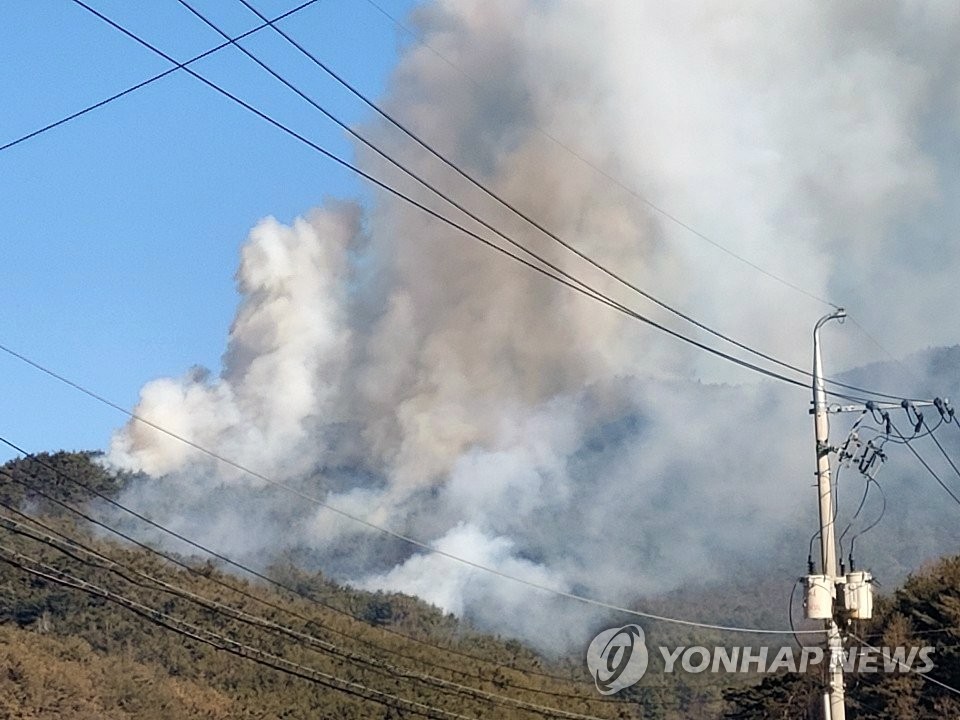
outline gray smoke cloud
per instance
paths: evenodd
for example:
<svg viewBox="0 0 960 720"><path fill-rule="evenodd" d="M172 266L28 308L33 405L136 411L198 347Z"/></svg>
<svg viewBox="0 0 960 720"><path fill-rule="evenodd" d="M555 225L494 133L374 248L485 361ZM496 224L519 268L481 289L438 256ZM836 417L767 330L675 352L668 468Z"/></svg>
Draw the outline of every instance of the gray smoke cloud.
<svg viewBox="0 0 960 720"><path fill-rule="evenodd" d="M617 603L729 572L731 556L757 553L786 528L809 519L812 454L806 393L757 379L607 310L506 260L383 193L366 206L330 202L286 226L270 218L256 225L244 246L237 278L241 299L219 373L196 370L145 384L136 413L180 435L354 515L508 574ZM948 234L957 226L960 151L960 8L953 2L665 3L507 0L447 1L419 6L411 19L426 42L404 51L383 101L395 115L517 206L626 277L698 318L792 363L809 366L811 325L827 306L757 272L680 228L605 176L611 175L731 249L815 295L843 303L897 355L960 338L951 300L960 257ZM150 475L129 489L127 501L186 534L240 556L266 560L290 547L305 549L320 569L362 587L410 592L494 630L520 635L543 647L583 646L593 614L574 604L414 549L224 465L147 426L131 423L115 433L109 456L111 464ZM677 327L675 320L574 259L439 166L385 124L371 119L361 130L517 238L648 315ZM857 330L829 331L830 368L857 366L880 352ZM361 165L406 189L412 184L360 146ZM911 393L926 380L894 376Z"/></svg>

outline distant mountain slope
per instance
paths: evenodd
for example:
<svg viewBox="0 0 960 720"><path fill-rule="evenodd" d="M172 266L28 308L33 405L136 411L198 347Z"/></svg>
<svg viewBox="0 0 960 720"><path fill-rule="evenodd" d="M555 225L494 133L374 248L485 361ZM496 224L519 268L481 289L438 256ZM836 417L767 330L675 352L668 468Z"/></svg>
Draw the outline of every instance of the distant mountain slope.
<svg viewBox="0 0 960 720"><path fill-rule="evenodd" d="M940 560L911 576L902 588L877 603L874 620L855 623L850 644L862 646L864 642L883 648L903 646L909 648L934 647L930 658L934 665L926 675L935 682L925 680L916 673L900 672L855 673L847 675L847 719L900 720L913 717L918 720L960 717L960 653L957 648L960 637L960 555ZM731 705L725 717L738 720L766 720L770 718L794 718L814 716L822 694L822 687L816 674L786 673L770 677L754 687L727 692Z"/></svg>
<svg viewBox="0 0 960 720"><path fill-rule="evenodd" d="M0 664L0 714L29 718L280 717L408 717L421 710L429 717L455 712L471 717L550 717L550 708L604 718L717 718L729 708L765 707L788 685L799 693L805 686L803 678L768 679L755 690L742 690L749 677L663 675L655 672L611 702L598 695L578 655L548 663L516 641L479 634L465 622L407 595L356 591L303 568L296 548L265 572L295 593L239 578L221 563L189 555L176 558L190 569L175 567L146 551L105 536L63 505L98 517L103 503L64 477L69 475L104 496L116 498L130 478L105 471L90 453L57 453L6 463L0 473L0 545L6 561L0 565ZM779 532L760 552L728 553L723 562L738 573L685 585L664 594L638 593L634 605L670 616L758 627L784 627L791 585L804 572L811 531L816 526L814 489L808 503L773 523ZM960 551L957 520L960 510L902 444L889 443L887 461L878 477L888 502L881 524L857 541L857 564L871 568L886 589L897 585L915 568ZM960 397L960 346L928 350L904 361L919 377L916 394ZM910 618L917 589L923 589L927 611L937 592L946 597L956 586L948 560L913 581L886 606L875 632L884 632L895 611ZM153 622L154 611L253 649L263 664L214 648L220 640L193 641ZM895 391L904 388L904 370L898 363L877 363L846 373L845 382ZM737 638L644 623L654 644L731 644ZM848 467L839 472L840 528L849 521L864 489L863 479ZM147 618L101 593L89 594L24 572L18 563L57 577L78 579L147 607ZM913 445L948 484L960 491L960 479L929 439L919 438ZM960 427L944 426L937 432L946 452L960 460ZM881 504L873 493L852 532L879 516ZM832 441L841 443L855 415L834 419ZM798 468L777 482L801 482L813 466L812 449L809 468ZM110 560L65 545L63 536L82 542ZM621 441L608 427L598 437L606 443ZM918 703L944 702L919 690ZM33 525L17 512L42 520L46 528ZM928 422L936 423L936 411L924 410ZM623 433L641 431L627 420ZM730 390L703 386L704 394ZM44 562L46 569L30 564L27 558ZM284 675L269 664L296 671ZM907 429L898 409L895 422ZM610 616L609 626L624 619Z"/></svg>
<svg viewBox="0 0 960 720"><path fill-rule="evenodd" d="M854 559L858 566L871 569L883 588L893 588L906 580L910 572L940 558L960 553L960 507L937 483L907 447L894 440L883 446L887 459L876 476L887 505L874 486L858 519L852 519L865 490L865 481L853 466L838 468L834 461L833 472L839 499L838 535L851 524L844 541L843 562L849 562L850 538L882 516L878 525L856 539ZM793 580L805 572L811 538L817 527L817 502L812 480L814 465L812 420L809 429L809 463L791 470L781 481L808 485L807 501L779 519L779 531L759 555L753 551L727 557L724 564L737 571L727 578L698 584L688 583L672 593L643 599L644 606L671 606L679 616L705 612L706 619L780 628L786 619L787 600ZM837 379L852 385L920 397L954 398L960 415L960 346L930 348L899 361L875 362L839 375ZM960 478L929 436L912 441L912 446L955 494L960 495ZM960 427L944 423L935 435L955 463L960 464ZM847 413L831 416L831 444L840 446L860 413ZM907 436L913 432L902 409L889 410L896 426ZM875 422L865 417L860 433L863 442L877 435ZM936 427L941 417L935 408L922 408L928 426Z"/></svg>
<svg viewBox="0 0 960 720"><path fill-rule="evenodd" d="M271 574L300 595L241 580L197 559L176 558L192 570L176 567L147 551L93 537L60 502L96 515L96 508L30 460L10 462L0 470L0 624L0 659L7 671L0 680L0 705L5 715L29 718L279 717L302 718L438 717L457 712L468 717L551 717L551 708L603 718L632 717L632 704L602 699L583 670L546 664L518 643L482 635L414 598L339 588L322 577L289 567L271 569ZM46 466L66 469L102 491L113 492L123 483L90 462L88 454L60 453L41 457ZM191 639L168 628L192 628L204 641ZM244 651L232 654L212 647L217 644ZM84 585L89 592L66 587L56 582ZM10 478L34 486L31 491Z"/></svg>
<svg viewBox="0 0 960 720"><path fill-rule="evenodd" d="M123 653L100 654L81 638L21 629L7 625L0 629L0 717L28 720L91 720L95 718L106 720L158 720L181 719L228 720L239 715L236 702L227 694L202 683L173 676L159 666L136 662Z"/></svg>

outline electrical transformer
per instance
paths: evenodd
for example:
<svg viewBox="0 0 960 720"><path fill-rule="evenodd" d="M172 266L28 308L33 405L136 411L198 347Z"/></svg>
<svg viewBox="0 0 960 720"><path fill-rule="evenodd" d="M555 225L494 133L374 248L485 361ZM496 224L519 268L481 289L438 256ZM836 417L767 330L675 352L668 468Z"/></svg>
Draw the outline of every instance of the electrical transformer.
<svg viewBox="0 0 960 720"><path fill-rule="evenodd" d="M873 600L872 585L872 576L869 572L857 571L846 574L846 582L843 589L844 595L844 605L848 615L852 619L864 620L872 617Z"/></svg>
<svg viewBox="0 0 960 720"><path fill-rule="evenodd" d="M823 620L830 619L833 615L833 602L835 591L833 580L825 575L809 575L805 577L806 585L805 610L805 618Z"/></svg>

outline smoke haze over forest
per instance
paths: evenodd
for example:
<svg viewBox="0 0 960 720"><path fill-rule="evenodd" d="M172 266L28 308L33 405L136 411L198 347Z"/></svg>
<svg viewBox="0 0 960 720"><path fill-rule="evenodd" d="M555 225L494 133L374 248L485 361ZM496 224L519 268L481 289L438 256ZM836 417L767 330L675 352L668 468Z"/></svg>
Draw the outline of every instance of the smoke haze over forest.
<svg viewBox="0 0 960 720"><path fill-rule="evenodd" d="M600 306L479 245L383 192L366 199L330 199L287 226L267 217L249 232L236 275L240 298L220 367L152 380L143 387L136 414L234 461L371 522L510 575L617 603L724 575L739 554L760 556L785 533L800 536L814 523L813 453L808 391L752 375ZM658 3L562 1L448 2L421 5L409 20L426 42L405 48L382 103L439 150L562 237L654 295L750 345L805 369L810 364L812 323L830 307L770 278L682 228L623 188L627 186L729 249L818 297L841 304L902 363L892 362L856 324L824 330L828 374L885 361L848 376L892 393L950 395L955 355L917 352L960 342L955 300L960 152L960 8L954 3ZM126 502L212 547L265 562L293 547L335 577L365 588L407 591L489 628L525 637L542 647L580 646L590 614L580 606L415 549L236 470L142 424L118 429L107 460L114 466L147 474L128 489ZM717 342L605 278L468 186L383 122L371 117L356 128L510 234L634 308L705 342ZM898 486L914 470L899 456L883 472L907 506L889 521L899 528L923 512L940 528L937 489ZM950 535L917 531L899 537L911 561L941 552ZM355 157L364 169L408 189L412 182L359 145Z"/></svg>

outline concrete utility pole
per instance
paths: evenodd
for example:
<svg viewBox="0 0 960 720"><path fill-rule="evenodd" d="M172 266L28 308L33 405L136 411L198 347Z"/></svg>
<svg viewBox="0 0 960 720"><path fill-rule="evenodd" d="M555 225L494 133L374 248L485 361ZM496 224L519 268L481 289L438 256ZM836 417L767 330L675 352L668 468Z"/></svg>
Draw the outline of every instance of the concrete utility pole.
<svg viewBox="0 0 960 720"><path fill-rule="evenodd" d="M830 448L828 443L829 429L827 400L824 386L819 333L821 326L832 320L841 320L847 316L843 308L821 318L816 324L814 330L813 407L815 430L817 466L817 485L819 496L819 512L821 551L821 572L829 584L834 597L830 617L824 620L827 637L829 663L826 672L826 687L824 697L825 720L845 720L843 672L843 644L836 618L836 586L839 575L835 538L833 497L831 485Z"/></svg>

